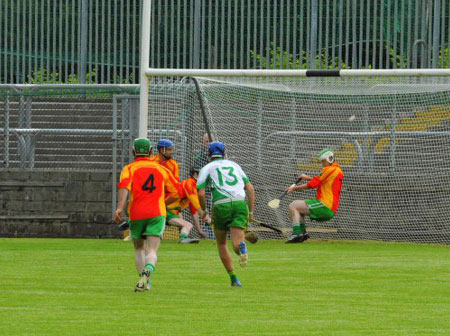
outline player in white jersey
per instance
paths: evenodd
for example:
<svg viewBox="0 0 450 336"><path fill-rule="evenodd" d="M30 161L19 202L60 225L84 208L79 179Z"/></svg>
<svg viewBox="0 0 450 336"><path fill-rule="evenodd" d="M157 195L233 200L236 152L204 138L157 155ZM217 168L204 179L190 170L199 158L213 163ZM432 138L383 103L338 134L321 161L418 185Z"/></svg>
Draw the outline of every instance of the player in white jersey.
<svg viewBox="0 0 450 336"><path fill-rule="evenodd" d="M205 188L210 185L212 193L212 223L214 230L218 248L219 255L225 268L230 276L231 286L242 287L235 273L233 264L230 253L227 246L227 234L230 232L234 252L239 256L239 261L241 266L246 266L248 259L247 248L245 242L245 231L247 227L248 221L252 216L254 204L254 189L248 178L240 166L236 163L225 158L225 146L220 142L216 141L209 144L208 152L212 161L201 169L197 182L197 186L200 205L206 217L206 203Z"/></svg>

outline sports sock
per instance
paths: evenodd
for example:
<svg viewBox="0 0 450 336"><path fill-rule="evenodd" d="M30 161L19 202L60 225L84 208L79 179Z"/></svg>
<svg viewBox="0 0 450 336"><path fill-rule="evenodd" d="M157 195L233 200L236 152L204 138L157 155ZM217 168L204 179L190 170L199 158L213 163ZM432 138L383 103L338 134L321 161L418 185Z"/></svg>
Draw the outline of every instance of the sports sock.
<svg viewBox="0 0 450 336"><path fill-rule="evenodd" d="M180 233L180 237L179 235L180 239L184 239L188 237L188 234L184 233Z"/></svg>
<svg viewBox="0 0 450 336"><path fill-rule="evenodd" d="M237 280L237 276L234 270L233 271L229 271L228 273L230 277L230 279L233 283L234 282Z"/></svg>
<svg viewBox="0 0 450 336"><path fill-rule="evenodd" d="M305 222L301 222L299 228L300 228L300 232L303 234L306 233L306 229Z"/></svg>
<svg viewBox="0 0 450 336"><path fill-rule="evenodd" d="M144 268L144 270L147 269L151 272L149 273L154 273L155 271L155 266L151 264L146 264Z"/></svg>
<svg viewBox="0 0 450 336"><path fill-rule="evenodd" d="M295 235L299 235L301 232L301 228L300 224L294 224L293 229L293 234Z"/></svg>

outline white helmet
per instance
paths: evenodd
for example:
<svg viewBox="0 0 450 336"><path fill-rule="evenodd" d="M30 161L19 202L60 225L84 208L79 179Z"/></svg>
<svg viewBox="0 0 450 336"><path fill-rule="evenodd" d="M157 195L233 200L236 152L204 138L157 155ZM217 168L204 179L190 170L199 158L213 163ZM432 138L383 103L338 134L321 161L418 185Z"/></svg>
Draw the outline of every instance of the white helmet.
<svg viewBox="0 0 450 336"><path fill-rule="evenodd" d="M334 153L328 148L327 148L323 150L318 154L318 159L320 162L324 160L331 164L334 163L335 159Z"/></svg>

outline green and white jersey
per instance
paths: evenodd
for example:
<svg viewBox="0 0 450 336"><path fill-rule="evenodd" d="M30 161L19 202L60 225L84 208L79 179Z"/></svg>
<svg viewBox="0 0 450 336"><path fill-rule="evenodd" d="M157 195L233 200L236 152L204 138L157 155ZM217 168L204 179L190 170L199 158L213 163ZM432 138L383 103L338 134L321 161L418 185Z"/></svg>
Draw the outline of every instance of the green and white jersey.
<svg viewBox="0 0 450 336"><path fill-rule="evenodd" d="M198 179L197 180L197 189L204 189L208 186L211 186L212 194L212 200L214 204L219 204L239 200L245 200L245 192L244 185L249 182L249 180L246 175L238 164L232 161L224 159L216 159L205 166L200 170Z"/></svg>

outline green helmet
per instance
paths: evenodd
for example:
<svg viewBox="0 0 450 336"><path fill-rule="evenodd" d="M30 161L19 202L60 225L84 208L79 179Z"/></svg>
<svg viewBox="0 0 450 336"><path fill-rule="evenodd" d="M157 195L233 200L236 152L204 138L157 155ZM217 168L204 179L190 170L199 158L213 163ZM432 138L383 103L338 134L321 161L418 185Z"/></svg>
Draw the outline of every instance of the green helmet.
<svg viewBox="0 0 450 336"><path fill-rule="evenodd" d="M324 160L331 164L335 161L335 157L334 154L331 149L327 148L323 150L318 154L318 159L320 162Z"/></svg>
<svg viewBox="0 0 450 336"><path fill-rule="evenodd" d="M133 142L133 148L136 156L142 156L149 155L152 148L150 144L150 140L146 138L136 138Z"/></svg>

